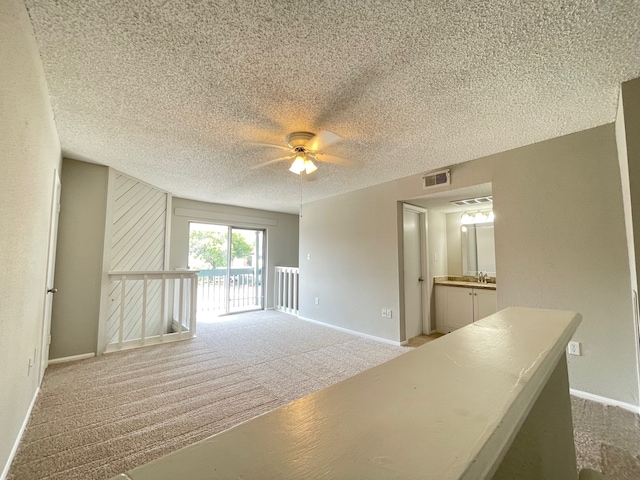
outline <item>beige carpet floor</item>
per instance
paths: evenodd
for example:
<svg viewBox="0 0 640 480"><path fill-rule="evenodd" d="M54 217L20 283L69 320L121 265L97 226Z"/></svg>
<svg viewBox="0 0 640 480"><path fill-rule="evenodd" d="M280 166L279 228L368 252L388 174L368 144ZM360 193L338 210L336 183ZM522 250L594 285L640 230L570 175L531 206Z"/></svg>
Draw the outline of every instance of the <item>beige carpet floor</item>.
<svg viewBox="0 0 640 480"><path fill-rule="evenodd" d="M618 407L609 406L572 396L572 411L577 460L579 468L591 469L605 475L607 479L616 480L640 480L640 416Z"/></svg>
<svg viewBox="0 0 640 480"><path fill-rule="evenodd" d="M229 321L199 325L197 339L111 354L83 361L49 367L25 433L9 473L8 480L62 479L104 480L308 394L326 387L405 352L406 348L376 342L303 321L289 315L271 311L262 311L227 317Z"/></svg>

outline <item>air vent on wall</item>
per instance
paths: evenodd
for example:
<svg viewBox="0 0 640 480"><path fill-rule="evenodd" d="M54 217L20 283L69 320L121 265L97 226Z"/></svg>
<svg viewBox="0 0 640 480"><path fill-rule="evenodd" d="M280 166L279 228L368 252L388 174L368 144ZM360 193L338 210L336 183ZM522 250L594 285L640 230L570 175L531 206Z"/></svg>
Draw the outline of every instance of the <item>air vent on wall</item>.
<svg viewBox="0 0 640 480"><path fill-rule="evenodd" d="M492 196L482 196L484 197L479 197L468 199L452 201L450 203L457 206L464 206L477 207L481 206L485 204L492 204Z"/></svg>
<svg viewBox="0 0 640 480"><path fill-rule="evenodd" d="M427 189L443 185L450 185L450 169L435 172L427 173L423 175L423 189Z"/></svg>

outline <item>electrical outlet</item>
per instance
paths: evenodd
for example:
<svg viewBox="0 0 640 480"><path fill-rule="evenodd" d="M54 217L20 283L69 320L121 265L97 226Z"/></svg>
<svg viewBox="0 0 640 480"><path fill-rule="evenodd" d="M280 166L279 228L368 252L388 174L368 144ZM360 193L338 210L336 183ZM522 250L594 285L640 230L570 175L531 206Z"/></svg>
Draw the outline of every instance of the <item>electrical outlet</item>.
<svg viewBox="0 0 640 480"><path fill-rule="evenodd" d="M382 316L383 318L387 318L387 310L383 308L382 311Z"/></svg>
<svg viewBox="0 0 640 480"><path fill-rule="evenodd" d="M568 353L571 355L581 356L581 347L580 342L572 341L568 343Z"/></svg>
<svg viewBox="0 0 640 480"><path fill-rule="evenodd" d="M31 371L31 370L33 366L33 359L31 358L29 358L28 363L28 370L27 375L29 378Z"/></svg>
<svg viewBox="0 0 640 480"><path fill-rule="evenodd" d="M307 260L311 260L311 255L309 252L307 255Z"/></svg>
<svg viewBox="0 0 640 480"><path fill-rule="evenodd" d="M315 305L319 305L319 297L315 297Z"/></svg>
<svg viewBox="0 0 640 480"><path fill-rule="evenodd" d="M391 309L387 309L387 313L386 311L387 315L386 314L387 318L392 318L392 311Z"/></svg>

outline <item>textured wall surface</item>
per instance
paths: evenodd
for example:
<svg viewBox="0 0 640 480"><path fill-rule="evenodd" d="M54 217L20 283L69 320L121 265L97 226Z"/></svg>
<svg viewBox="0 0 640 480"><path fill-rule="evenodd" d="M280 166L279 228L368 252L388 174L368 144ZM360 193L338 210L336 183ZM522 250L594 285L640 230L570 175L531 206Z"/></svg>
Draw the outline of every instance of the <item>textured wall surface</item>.
<svg viewBox="0 0 640 480"><path fill-rule="evenodd" d="M498 307L522 306L580 311L584 319L573 339L582 342L583 356L569 356L570 383L572 388L638 405L638 382L630 283L623 210L614 126L608 125L554 139L458 165L452 168L452 189L492 182L494 202L498 298ZM300 315L393 340L399 340L399 319L382 319L380 308L397 308L399 301L396 201L423 195L420 175L407 178L306 205L300 231L301 297ZM321 304L315 306L312 299L319 295ZM312 253L312 261L305 260L307 251Z"/></svg>
<svg viewBox="0 0 640 480"><path fill-rule="evenodd" d="M305 205L300 223L300 315L319 321L393 341L400 341L399 311L398 228L398 211L396 200L400 199L394 183L387 183ZM381 308L392 309L392 319L381 317ZM318 306L313 302L316 297L320 300Z"/></svg>
<svg viewBox="0 0 640 480"><path fill-rule="evenodd" d="M630 226L628 236L633 236L634 261L640 260L640 78L622 84L620 113L623 113L624 117L617 120L618 133L625 136L620 141L626 144L619 147L623 152L621 160L621 169L627 168L627 175L623 174L623 181L628 183L625 187L628 202L626 206L629 211ZM640 268L635 267L635 274L640 273ZM637 278L633 285L637 288Z"/></svg>
<svg viewBox="0 0 640 480"><path fill-rule="evenodd" d="M54 359L96 352L101 289L107 195L108 167L64 158L62 168L62 192L57 251L55 284L59 291L56 295L54 304L51 331L52 338L50 358Z"/></svg>
<svg viewBox="0 0 640 480"><path fill-rule="evenodd" d="M447 259L448 275L463 275L462 248L461 242L460 219L460 213L453 213L451 214L447 214L447 221L446 225L447 231L447 249L448 255Z"/></svg>
<svg viewBox="0 0 640 480"><path fill-rule="evenodd" d="M60 148L42 66L28 16L20 0L3 0L0 5L0 138L0 258L0 365L0 470L4 468L38 384L38 370L39 358L34 359L34 351L41 343L49 229L54 170L60 168ZM28 374L29 358L37 365Z"/></svg>
<svg viewBox="0 0 640 480"><path fill-rule="evenodd" d="M26 0L40 47L65 155L103 163L185 198L271 210L297 212L299 193L298 177L288 172L286 162L251 171L248 167L283 155L281 150L251 145L250 141L284 144L287 132L328 129L346 138L329 152L363 163L363 169L348 169L322 163L314 181L304 186L306 202L608 123L614 121L619 82L640 76L640 0L578 0L566 3L555 0L475 0L396 2L373 0L346 2L342 0L279 2L265 0L200 2L196 0L81 1Z"/></svg>
<svg viewBox="0 0 640 480"><path fill-rule="evenodd" d="M493 171L494 206L496 213L495 233L498 280L498 308L516 305L566 309L580 312L584 319L573 338L582 343L582 356L568 356L571 388L639 405L638 380L630 281L621 188L614 125L607 125L494 156L496 167ZM481 169L483 161L467 166L471 169Z"/></svg>
<svg viewBox="0 0 640 480"><path fill-rule="evenodd" d="M432 285L432 278L436 276L448 275L448 253L447 214L440 212L431 211L427 210L427 228L428 232L427 253L429 265L428 279L429 285ZM427 291L431 291L429 306L431 328L435 330L436 326L435 319L435 292L428 288Z"/></svg>

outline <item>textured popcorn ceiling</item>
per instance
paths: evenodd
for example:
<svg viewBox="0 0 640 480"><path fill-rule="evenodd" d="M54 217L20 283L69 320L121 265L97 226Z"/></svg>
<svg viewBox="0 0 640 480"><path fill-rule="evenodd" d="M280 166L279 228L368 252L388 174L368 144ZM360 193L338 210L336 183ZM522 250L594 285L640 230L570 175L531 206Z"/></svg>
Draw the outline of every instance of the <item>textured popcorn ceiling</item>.
<svg viewBox="0 0 640 480"><path fill-rule="evenodd" d="M255 171L248 167L281 156L283 151L251 145L250 141L284 144L287 132L332 130L346 139L327 151L359 162L357 169L321 164L314 181L302 183L303 202L314 200L604 124L614 121L619 83L640 76L640 0L351 1L339 0L268 1L182 0L26 0L40 49L63 149L67 156L108 165L185 198L297 213L300 196L300 182L283 161Z"/></svg>

